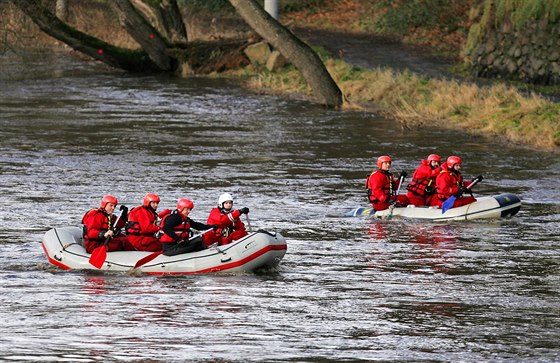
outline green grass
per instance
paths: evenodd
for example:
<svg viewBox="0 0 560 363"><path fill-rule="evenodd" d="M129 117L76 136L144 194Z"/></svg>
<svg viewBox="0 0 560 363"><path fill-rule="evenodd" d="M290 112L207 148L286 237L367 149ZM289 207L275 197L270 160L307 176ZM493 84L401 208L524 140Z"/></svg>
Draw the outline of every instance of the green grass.
<svg viewBox="0 0 560 363"><path fill-rule="evenodd" d="M326 58L324 61L328 70L338 84L346 98L345 109L375 109L399 120L403 127L408 128L421 127L461 128L474 135L500 139L504 141L546 150L558 151L560 144L560 105L534 95L525 96L513 87L502 84L480 87L471 83L433 79L408 72L399 72L389 69L363 69L334 58ZM245 72L243 76L251 88L267 89L271 92L291 93L312 96L312 91L298 71L290 65L276 74L256 67Z"/></svg>

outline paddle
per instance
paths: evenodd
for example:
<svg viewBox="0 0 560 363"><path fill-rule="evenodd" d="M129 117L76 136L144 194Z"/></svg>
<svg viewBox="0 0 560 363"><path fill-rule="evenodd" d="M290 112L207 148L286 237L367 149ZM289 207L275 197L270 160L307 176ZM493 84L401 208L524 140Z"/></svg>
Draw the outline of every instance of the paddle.
<svg viewBox="0 0 560 363"><path fill-rule="evenodd" d="M393 203L391 203L389 208L390 210L390 215L389 215L391 218L394 209L397 202L397 199L402 185L405 177L406 177L406 172L402 172L399 179L399 184L397 190L395 194L395 199Z"/></svg>
<svg viewBox="0 0 560 363"><path fill-rule="evenodd" d="M247 222L249 228L249 232L252 232L252 229L249 216L247 212L246 216Z"/></svg>
<svg viewBox="0 0 560 363"><path fill-rule="evenodd" d="M453 207L455 200L456 202L457 195L451 195L447 200L443 202L442 207L442 214L446 213L445 212ZM480 175L473 179L467 188L469 191L475 185L483 179L482 175Z"/></svg>
<svg viewBox="0 0 560 363"><path fill-rule="evenodd" d="M112 236L109 236L104 242L104 244L95 248L92 253L89 259L89 263L95 267L99 269L103 266L107 256L107 249L108 251L107 245ZM115 228L123 215L125 207L123 204L120 208L121 212L114 225L114 226L111 230L115 231Z"/></svg>
<svg viewBox="0 0 560 363"><path fill-rule="evenodd" d="M142 266L151 261L163 253L163 251L158 251L150 254L138 260L131 270L132 271ZM200 236L209 231L213 230L213 228L200 232L201 233L197 234L189 239L194 239Z"/></svg>

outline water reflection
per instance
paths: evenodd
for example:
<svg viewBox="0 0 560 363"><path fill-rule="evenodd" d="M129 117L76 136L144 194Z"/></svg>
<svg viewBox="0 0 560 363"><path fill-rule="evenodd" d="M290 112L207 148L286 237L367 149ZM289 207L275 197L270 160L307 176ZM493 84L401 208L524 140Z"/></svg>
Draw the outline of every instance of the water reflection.
<svg viewBox="0 0 560 363"><path fill-rule="evenodd" d="M429 223L422 224L399 221L387 221L374 219L369 222L368 234L374 248L375 261L381 261L380 266L384 269L400 269L417 273L452 273L458 241L457 227L453 224L437 225ZM396 252L401 256L398 260L394 260Z"/></svg>

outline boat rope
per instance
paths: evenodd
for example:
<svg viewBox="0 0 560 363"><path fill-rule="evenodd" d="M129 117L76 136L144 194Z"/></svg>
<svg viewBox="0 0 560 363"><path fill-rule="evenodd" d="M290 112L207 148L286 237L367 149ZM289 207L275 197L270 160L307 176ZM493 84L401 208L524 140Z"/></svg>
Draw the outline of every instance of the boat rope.
<svg viewBox="0 0 560 363"><path fill-rule="evenodd" d="M80 244L76 242L71 242L73 243L70 243L63 245L63 250L65 250L72 245L76 244Z"/></svg>

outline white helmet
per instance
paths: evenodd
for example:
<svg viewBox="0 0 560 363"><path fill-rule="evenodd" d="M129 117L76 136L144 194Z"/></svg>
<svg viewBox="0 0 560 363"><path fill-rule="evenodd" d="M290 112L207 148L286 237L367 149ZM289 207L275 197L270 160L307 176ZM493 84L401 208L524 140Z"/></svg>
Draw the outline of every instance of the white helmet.
<svg viewBox="0 0 560 363"><path fill-rule="evenodd" d="M232 201L233 203L233 198L231 194L227 193L224 193L220 195L218 201L218 206L219 208L223 208L223 203L227 201Z"/></svg>

